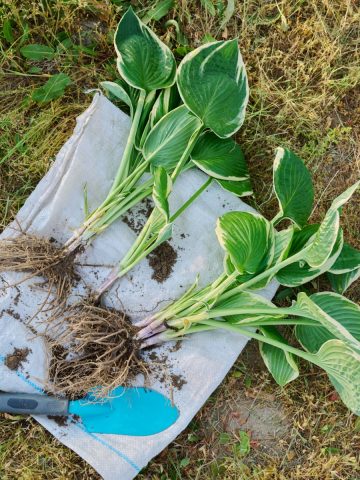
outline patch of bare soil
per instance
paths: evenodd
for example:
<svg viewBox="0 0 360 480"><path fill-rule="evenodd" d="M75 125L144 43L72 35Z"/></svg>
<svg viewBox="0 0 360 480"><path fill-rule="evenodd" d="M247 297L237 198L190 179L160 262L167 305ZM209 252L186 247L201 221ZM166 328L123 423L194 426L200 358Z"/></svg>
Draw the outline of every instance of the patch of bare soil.
<svg viewBox="0 0 360 480"><path fill-rule="evenodd" d="M31 351L29 348L14 348L14 351L6 356L5 360L5 364L10 370L15 371L22 367L24 362L26 361L28 356Z"/></svg>
<svg viewBox="0 0 360 480"><path fill-rule="evenodd" d="M249 435L252 448L246 458L246 463L253 463L262 462L264 457L281 458L286 452L288 441L291 434L291 420L283 403L274 394L269 392L265 383L261 385L261 379L264 375L265 367L259 353L256 342L249 342L239 358L244 373L238 378L229 375L226 386L221 387L223 391L217 398L216 402L212 404L210 409L205 408L206 412L202 417L202 427L205 437L211 437L216 431L237 434L240 430L245 432ZM248 387L244 385L245 376L251 383L254 378L254 385ZM218 445L219 450L224 446Z"/></svg>
<svg viewBox="0 0 360 480"><path fill-rule="evenodd" d="M148 256L149 264L153 271L152 278L159 283L163 283L172 274L173 268L176 263L178 255L176 251L169 242L165 242L158 247Z"/></svg>

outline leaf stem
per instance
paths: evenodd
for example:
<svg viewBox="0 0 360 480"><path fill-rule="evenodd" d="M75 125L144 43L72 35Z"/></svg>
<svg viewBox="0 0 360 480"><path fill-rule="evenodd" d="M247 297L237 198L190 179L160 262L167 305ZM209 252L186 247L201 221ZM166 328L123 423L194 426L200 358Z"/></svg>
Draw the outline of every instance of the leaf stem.
<svg viewBox="0 0 360 480"><path fill-rule="evenodd" d="M136 109L130 130L129 135L122 159L117 172L112 186L110 190L109 195L115 190L119 183L124 180L127 176L129 172L129 164L135 140L136 135L142 112L145 103L146 95L146 91L142 90L141 89Z"/></svg>
<svg viewBox="0 0 360 480"><path fill-rule="evenodd" d="M286 344L274 339L264 336L253 331L224 322L212 320L207 320L202 322L202 324L212 327L220 328L235 332L268 344L286 351L313 363L320 365L316 360L316 356L299 349Z"/></svg>

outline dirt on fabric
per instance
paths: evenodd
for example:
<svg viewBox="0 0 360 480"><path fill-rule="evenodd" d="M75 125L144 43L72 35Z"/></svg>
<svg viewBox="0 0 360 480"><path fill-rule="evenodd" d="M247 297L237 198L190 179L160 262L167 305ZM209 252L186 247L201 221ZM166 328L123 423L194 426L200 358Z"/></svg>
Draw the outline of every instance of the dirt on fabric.
<svg viewBox="0 0 360 480"><path fill-rule="evenodd" d="M154 204L150 198L146 198L138 205L132 209L129 213L122 217L122 220L134 233L139 234L143 227L146 221L150 216L154 207Z"/></svg>
<svg viewBox="0 0 360 480"><path fill-rule="evenodd" d="M163 283L172 274L173 268L176 263L178 255L176 251L169 242L164 242L151 253L148 257L149 264L153 271L152 278L159 283Z"/></svg>
<svg viewBox="0 0 360 480"><path fill-rule="evenodd" d="M6 356L5 360L5 364L10 370L15 371L22 367L28 356L31 351L29 348L14 348L14 351Z"/></svg>
<svg viewBox="0 0 360 480"><path fill-rule="evenodd" d="M169 242L165 242L151 252L148 256L149 265L153 271L151 278L159 283L163 283L171 274L177 259L178 254ZM134 208L126 215L122 219L125 224L136 234L140 233L146 221L152 213L154 206L153 202L147 198Z"/></svg>
<svg viewBox="0 0 360 480"><path fill-rule="evenodd" d="M150 353L148 357L151 362L149 367L151 373L157 380L166 385L171 389L175 388L179 391L181 391L183 387L187 382L184 376L173 372L174 365L170 362L168 354L165 352L159 352L154 348ZM168 352L174 352L178 351L181 347L181 342L179 340Z"/></svg>
<svg viewBox="0 0 360 480"><path fill-rule="evenodd" d="M54 421L57 425L61 427L65 427L69 425L69 423L74 424L75 424L81 421L80 417L77 415L62 416L52 415L48 415L47 418Z"/></svg>

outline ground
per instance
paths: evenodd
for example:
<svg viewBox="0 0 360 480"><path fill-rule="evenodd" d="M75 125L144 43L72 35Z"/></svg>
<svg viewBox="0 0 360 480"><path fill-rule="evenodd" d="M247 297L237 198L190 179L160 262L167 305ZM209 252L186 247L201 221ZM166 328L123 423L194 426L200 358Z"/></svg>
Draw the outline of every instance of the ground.
<svg viewBox="0 0 360 480"><path fill-rule="evenodd" d="M319 219L333 197L359 177L360 68L358 47L359 41L360 11L353 0L280 0L202 1L178 0L164 18L149 23L180 58L189 47L197 46L211 36L217 39L238 37L240 46L248 72L251 95L246 121L238 137L250 167L255 193L254 205L268 217L275 213L276 203L271 186L271 172L274 148L280 145L290 147L305 160L313 175L316 194L316 207L311 220ZM139 479L218 479L355 480L360 478L360 423L342 404L324 375L314 368L302 364L302 375L287 387L280 390L265 370L255 344L250 343L220 387L208 401L187 429L139 475ZM77 116L92 101L88 89L98 87L100 81L117 78L111 37L121 14L130 2L119 0L107 1L32 1L5 0L0 9L4 21L1 36L0 83L0 227L9 222L51 164L55 154L71 133ZM3 414L0 418L0 479L99 479L95 472L72 452L60 444L31 419ZM37 103L31 94L52 75L61 72L67 74L72 82L59 99L46 103ZM344 208L342 219L346 240L355 246L360 247L359 195ZM42 43L56 50L47 60L35 61L24 58L19 49L31 43ZM159 2L132 0L131 4L141 16L148 15ZM358 281L346 294L353 300L360 301ZM168 19L177 19L181 34L177 34L174 26L164 26ZM309 288L327 287L322 279ZM286 302L293 293L284 293Z"/></svg>

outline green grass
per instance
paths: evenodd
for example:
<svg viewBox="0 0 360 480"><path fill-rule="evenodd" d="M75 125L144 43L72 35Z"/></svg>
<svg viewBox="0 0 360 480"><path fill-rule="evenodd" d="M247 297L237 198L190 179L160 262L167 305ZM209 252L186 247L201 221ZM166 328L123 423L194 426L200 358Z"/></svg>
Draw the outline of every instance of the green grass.
<svg viewBox="0 0 360 480"><path fill-rule="evenodd" d="M198 46L210 35L217 39L238 37L249 76L251 99L245 124L238 137L247 157L255 189L254 205L264 213L271 215L277 205L271 190L271 171L274 148L280 145L290 147L306 161L314 176L317 208L313 215L314 221L321 216L333 198L359 177L360 72L359 51L360 12L351 0L315 1L296 0L266 1L244 0L238 3L227 25L222 25L227 2L219 0L195 1L179 0L167 16L151 25L180 59L185 49ZM250 346L240 357L232 371L185 432L152 462L139 477L144 480L204 479L356 479L360 478L359 459L360 424L346 410L334 394L329 382L318 370L303 366L302 376L284 389L277 387L266 372L256 351ZM71 134L76 118L92 100L86 89L97 87L100 81L116 78L112 36L119 18L129 2L118 0L111 2L66 0L32 2L15 0L0 7L0 12L7 26L1 34L0 72L0 228L4 227L14 216L48 168L61 146ZM7 480L100 478L86 464L31 420L4 415L0 419L0 478ZM269 451L268 440L251 438L249 453L241 453L241 425L233 432L221 419L240 411L240 406L250 398L254 413L261 411L262 403L275 404L287 417L286 435L278 441L279 450ZM68 75L72 81L61 98L45 104L36 103L32 98L33 91L44 84L51 76L60 72ZM360 248L359 194L344 208L343 219L346 240ZM22 47L32 43L40 43L52 47L56 53L51 60L29 61L19 52ZM164 28L167 19L176 19L189 47L180 44L174 27ZM132 1L132 6L144 16L156 1ZM351 299L360 301L360 283L356 282L347 294ZM315 289L324 284L322 279L309 287Z"/></svg>

